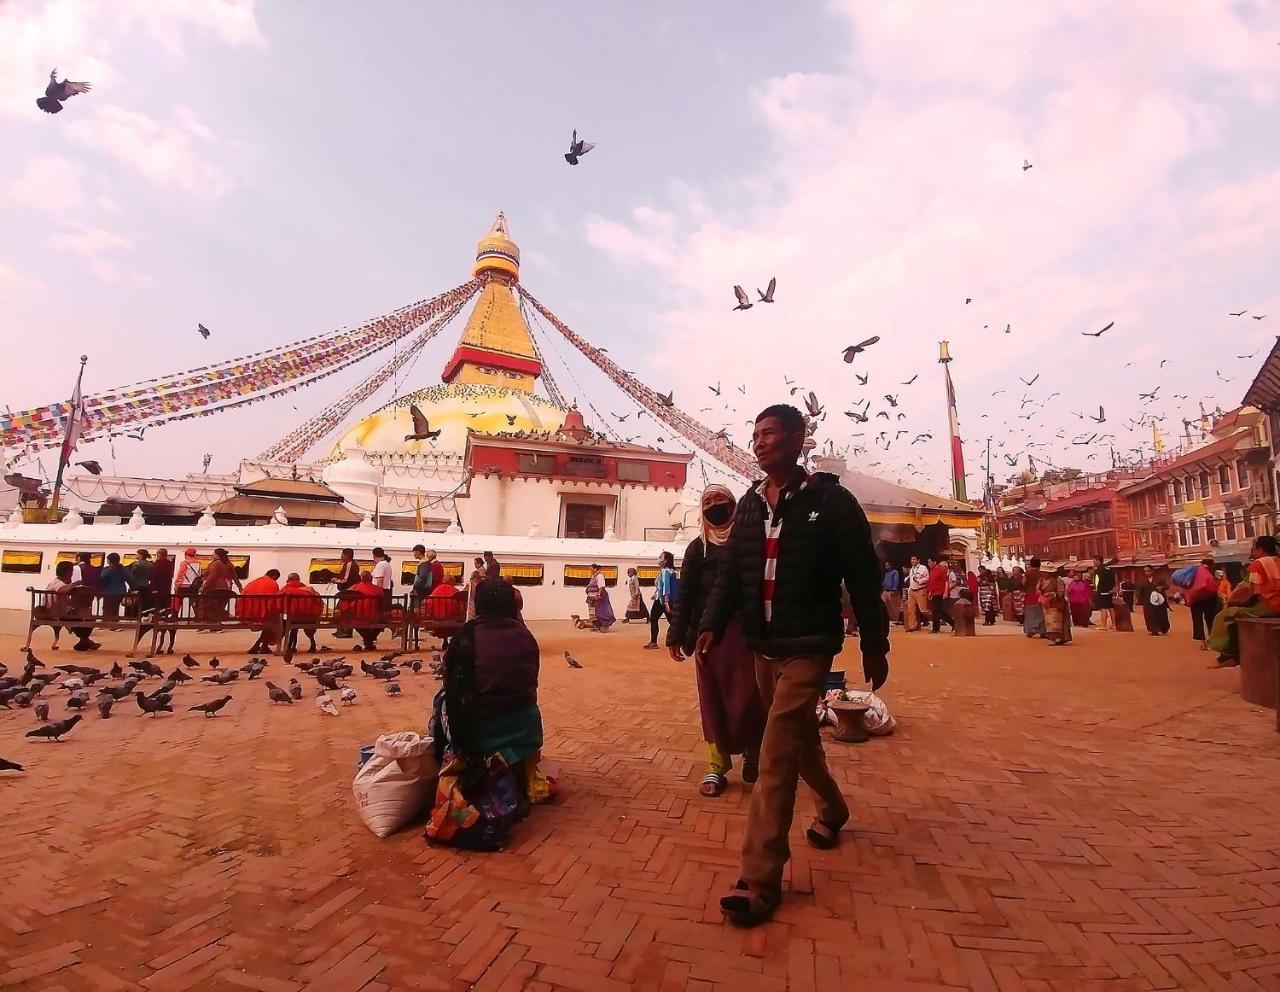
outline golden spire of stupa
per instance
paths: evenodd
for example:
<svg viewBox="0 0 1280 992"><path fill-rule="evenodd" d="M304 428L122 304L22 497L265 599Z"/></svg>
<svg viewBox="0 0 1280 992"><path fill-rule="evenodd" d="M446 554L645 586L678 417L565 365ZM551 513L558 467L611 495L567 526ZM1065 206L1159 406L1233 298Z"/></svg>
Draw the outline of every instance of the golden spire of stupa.
<svg viewBox="0 0 1280 992"><path fill-rule="evenodd" d="M529 330L517 305L511 288L519 279L519 247L510 239L505 215L499 212L490 231L478 244L473 275L485 284L474 304L458 344L442 375L444 382L498 386L531 392L542 370Z"/></svg>

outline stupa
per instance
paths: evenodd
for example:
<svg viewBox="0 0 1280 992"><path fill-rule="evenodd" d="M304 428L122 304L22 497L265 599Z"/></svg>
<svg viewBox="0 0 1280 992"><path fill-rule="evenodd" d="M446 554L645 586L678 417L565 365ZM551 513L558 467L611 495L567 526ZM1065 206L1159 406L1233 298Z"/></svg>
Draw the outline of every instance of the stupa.
<svg viewBox="0 0 1280 992"><path fill-rule="evenodd" d="M472 276L483 284L459 340L442 373L443 383L397 397L354 425L341 436L333 450L335 457L356 445L369 454L460 454L465 450L468 431L485 434L555 431L563 424L566 411L533 391L542 373L542 364L513 291L519 280L520 251L510 235L504 214L499 212L488 234L478 243ZM427 419L431 431L441 431L435 439L407 439L415 432L410 407L415 406Z"/></svg>

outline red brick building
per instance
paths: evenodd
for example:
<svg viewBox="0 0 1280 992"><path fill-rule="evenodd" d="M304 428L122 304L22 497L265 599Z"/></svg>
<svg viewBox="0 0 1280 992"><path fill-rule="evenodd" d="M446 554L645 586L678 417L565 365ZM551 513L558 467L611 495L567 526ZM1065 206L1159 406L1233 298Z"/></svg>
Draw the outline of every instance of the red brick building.
<svg viewBox="0 0 1280 992"><path fill-rule="evenodd" d="M1129 509L1127 503L1117 492L1118 482L1111 481L1087 487L1048 501L1024 522L1026 556L1034 555L1053 563L1092 559L1096 554L1108 559L1131 552L1132 537L1129 528Z"/></svg>

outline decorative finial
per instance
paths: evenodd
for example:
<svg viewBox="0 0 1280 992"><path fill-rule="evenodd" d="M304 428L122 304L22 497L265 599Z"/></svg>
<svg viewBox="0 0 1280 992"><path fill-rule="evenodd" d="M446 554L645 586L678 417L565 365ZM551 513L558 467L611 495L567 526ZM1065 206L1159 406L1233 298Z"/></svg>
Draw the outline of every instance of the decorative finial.
<svg viewBox="0 0 1280 992"><path fill-rule="evenodd" d="M939 343L940 347L940 356L938 362L944 364L950 363L952 360L949 350L949 343L946 339Z"/></svg>

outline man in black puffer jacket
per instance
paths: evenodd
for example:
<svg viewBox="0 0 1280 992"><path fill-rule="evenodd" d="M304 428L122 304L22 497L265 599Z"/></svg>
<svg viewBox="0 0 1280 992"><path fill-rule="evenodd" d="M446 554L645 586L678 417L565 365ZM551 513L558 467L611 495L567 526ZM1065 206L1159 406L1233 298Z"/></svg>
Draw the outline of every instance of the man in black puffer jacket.
<svg viewBox="0 0 1280 992"><path fill-rule="evenodd" d="M711 596L702 618L696 652L709 651L729 621L740 610L747 642L756 654L756 678L769 713L760 756L760 773L751 798L742 854L741 877L734 891L721 900L721 909L731 921L750 926L768 919L779 902L783 870L790 853L787 838L793 817L798 781L802 777L814 793L818 815L805 833L812 846L831 849L849 816L848 807L827 767L818 732L816 708L833 660L844 645L841 584L847 588L858 624L864 674L876 689L888 679L888 621L880 596L880 567L866 517L854 496L830 473L808 474L799 463L806 435L804 416L792 406L767 407L756 419L753 436L756 459L767 477L742 496Z"/></svg>

